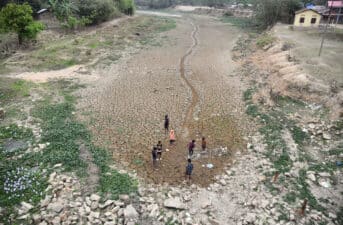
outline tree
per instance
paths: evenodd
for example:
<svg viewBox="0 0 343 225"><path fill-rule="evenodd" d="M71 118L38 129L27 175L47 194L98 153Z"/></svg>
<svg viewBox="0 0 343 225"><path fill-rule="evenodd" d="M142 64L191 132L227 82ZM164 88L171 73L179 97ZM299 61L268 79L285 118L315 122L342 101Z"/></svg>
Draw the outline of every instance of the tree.
<svg viewBox="0 0 343 225"><path fill-rule="evenodd" d="M64 22L68 20L70 16L71 17L72 17L74 13L78 11L78 9L76 5L72 2L69 0L49 0L49 2L48 2L53 12L56 17L60 22Z"/></svg>
<svg viewBox="0 0 343 225"><path fill-rule="evenodd" d="M288 23L291 23L294 17L296 11L302 8L302 2L299 0L256 0L255 4L256 20L259 25L264 29L268 27L273 26L276 22L280 21Z"/></svg>
<svg viewBox="0 0 343 225"><path fill-rule="evenodd" d="M19 45L23 43L24 39L32 39L36 38L37 34L44 29L43 23L36 22L33 20L32 13L32 9L29 4L25 3L21 5L10 3L0 10L0 32L13 32L17 33Z"/></svg>

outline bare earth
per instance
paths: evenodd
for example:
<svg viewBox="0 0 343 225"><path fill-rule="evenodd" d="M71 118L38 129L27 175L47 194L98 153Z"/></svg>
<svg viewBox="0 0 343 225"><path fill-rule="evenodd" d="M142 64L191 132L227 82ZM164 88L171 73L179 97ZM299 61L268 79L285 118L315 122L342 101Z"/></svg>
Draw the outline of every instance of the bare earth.
<svg viewBox="0 0 343 225"><path fill-rule="evenodd" d="M187 156L187 143L192 139L196 139L197 143L194 159L195 168L193 182L202 186L206 186L213 181L213 177L221 172L224 167L232 158L233 154L243 146L243 140L240 132L244 126L244 105L241 100L243 86L238 78L229 76L233 71L234 65L231 59L230 52L239 34L237 30L230 26L226 26L207 17L177 18L177 28L168 33L169 41L161 47L154 47L122 60L108 69L96 72L101 78L91 87L84 89L79 107L88 115L94 115L93 119L82 115L85 119L89 119L88 123L99 144L106 147L112 151L114 160L124 166L128 166L136 171L140 177L146 178L155 183L181 184L184 180L184 173ZM158 140L162 140L165 150L157 170L152 169L151 154L152 147ZM177 141L176 146L169 146L169 141L163 130L163 119L165 114L169 115L171 122L171 128L176 131ZM201 152L200 144L202 136L207 136L208 152ZM212 163L215 167L211 169L206 168L207 163Z"/></svg>

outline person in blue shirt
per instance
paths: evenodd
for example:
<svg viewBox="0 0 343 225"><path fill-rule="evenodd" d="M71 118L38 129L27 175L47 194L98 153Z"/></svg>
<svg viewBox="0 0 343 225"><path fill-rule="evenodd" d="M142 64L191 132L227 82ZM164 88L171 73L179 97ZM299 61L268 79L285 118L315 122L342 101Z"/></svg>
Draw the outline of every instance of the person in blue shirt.
<svg viewBox="0 0 343 225"><path fill-rule="evenodd" d="M193 169L193 165L190 158L189 160L188 158L188 163L186 167L186 174L185 172L186 180L188 177L188 180L191 180L191 177Z"/></svg>

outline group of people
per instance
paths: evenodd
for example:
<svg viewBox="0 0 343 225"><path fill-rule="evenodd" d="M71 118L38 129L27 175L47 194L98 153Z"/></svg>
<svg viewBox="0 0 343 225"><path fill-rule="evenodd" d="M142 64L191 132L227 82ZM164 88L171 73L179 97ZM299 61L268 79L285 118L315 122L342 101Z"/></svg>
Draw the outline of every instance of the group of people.
<svg viewBox="0 0 343 225"><path fill-rule="evenodd" d="M192 139L188 145L188 156L185 177L190 180L192 175L193 167L194 167L191 159L193 155L196 141ZM153 146L152 153L153 166L156 170L157 165L157 161L161 161L162 159L162 155L163 147L161 141L157 141L159 142L157 144ZM165 135L169 133L169 141L171 146L174 145L174 144L176 140L175 135L175 131L172 129L169 131L169 123L170 124L168 115L165 115L164 121L164 125ZM205 151L207 146L207 143L205 137L202 137L201 147L203 151Z"/></svg>

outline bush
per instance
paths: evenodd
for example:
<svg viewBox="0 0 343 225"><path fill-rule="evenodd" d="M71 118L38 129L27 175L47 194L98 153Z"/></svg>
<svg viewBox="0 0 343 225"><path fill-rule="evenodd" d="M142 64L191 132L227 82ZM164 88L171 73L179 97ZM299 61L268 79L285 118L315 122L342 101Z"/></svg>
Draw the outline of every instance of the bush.
<svg viewBox="0 0 343 225"><path fill-rule="evenodd" d="M124 13L128 15L133 15L135 9L133 0L119 0L118 7L119 10Z"/></svg>
<svg viewBox="0 0 343 225"><path fill-rule="evenodd" d="M112 0L79 0L77 5L79 9L78 12L78 16L88 18L91 24L97 24L103 22L112 18L119 14Z"/></svg>
<svg viewBox="0 0 343 225"><path fill-rule="evenodd" d="M31 39L35 38L38 33L44 28L43 24L34 21L32 15L33 12L31 7L29 4L25 3L21 5L10 3L0 10L0 22L1 32L15 32L18 36L19 44L23 44L22 43L24 39Z"/></svg>
<svg viewBox="0 0 343 225"><path fill-rule="evenodd" d="M75 29L86 26L87 25L92 23L92 22L89 18L85 17L82 17L81 19L71 16L70 15L66 21L67 22L62 23L62 26L68 29Z"/></svg>
<svg viewBox="0 0 343 225"><path fill-rule="evenodd" d="M263 48L263 47L273 43L275 41L275 37L274 37L270 35L265 33L266 34L261 35L257 40L256 45L261 48Z"/></svg>

